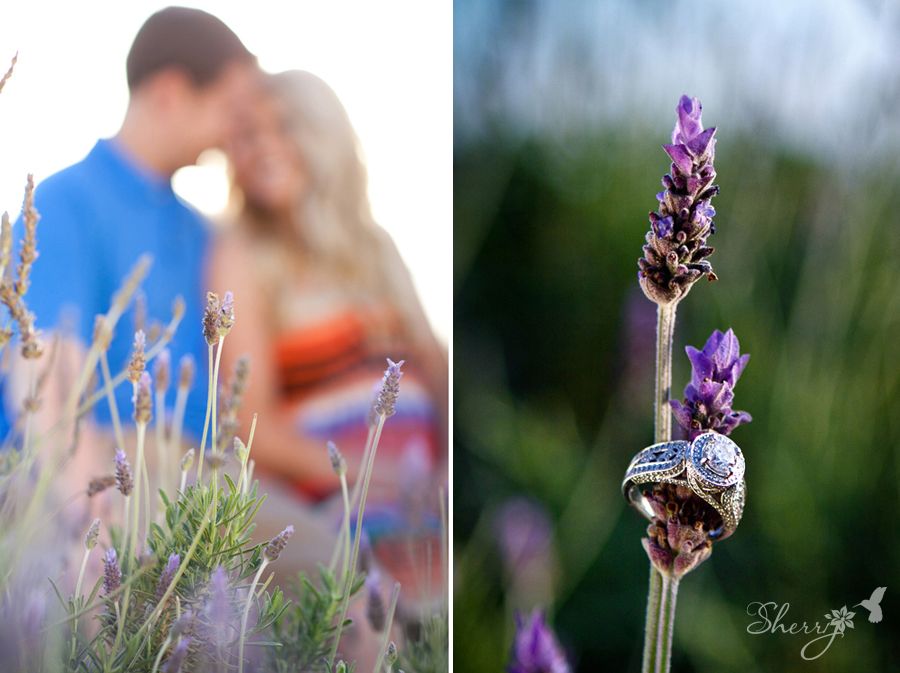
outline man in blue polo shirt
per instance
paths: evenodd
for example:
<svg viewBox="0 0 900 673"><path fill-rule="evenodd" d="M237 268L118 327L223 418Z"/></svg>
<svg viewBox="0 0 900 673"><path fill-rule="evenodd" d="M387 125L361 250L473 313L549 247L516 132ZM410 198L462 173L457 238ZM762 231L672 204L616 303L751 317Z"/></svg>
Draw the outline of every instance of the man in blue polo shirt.
<svg viewBox="0 0 900 673"><path fill-rule="evenodd" d="M33 267L31 287L26 300L39 328L50 334L63 320L72 325L83 346L91 342L95 315L107 312L114 292L141 255L149 252L154 262L143 285L148 317L167 323L175 296L184 297L185 316L170 346L173 364L188 353L197 360L199 387L190 397L185 417L185 433L200 436L205 418L206 345L200 329L205 293L204 277L208 235L205 219L175 195L170 182L175 170L194 163L203 150L221 144L229 130L236 109L252 98L258 75L255 59L226 24L205 12L172 6L151 16L140 29L128 54L126 66L130 98L122 129L111 139L100 140L82 161L44 180L35 191L35 205L41 217L37 235L39 256ZM126 314L118 325L107 356L114 372L128 361L134 332L132 315ZM131 416L131 386L123 385L117 389L117 403L124 418ZM7 426L21 403L7 394L4 406ZM98 405L94 417L102 425L109 424L110 412L105 402ZM15 238L21 238L21 220Z"/></svg>

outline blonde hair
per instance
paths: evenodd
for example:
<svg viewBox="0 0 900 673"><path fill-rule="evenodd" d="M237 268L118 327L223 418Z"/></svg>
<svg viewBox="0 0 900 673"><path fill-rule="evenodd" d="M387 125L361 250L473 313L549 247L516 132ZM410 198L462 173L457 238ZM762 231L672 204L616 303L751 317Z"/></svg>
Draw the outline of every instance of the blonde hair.
<svg viewBox="0 0 900 673"><path fill-rule="evenodd" d="M297 206L298 212L293 229L287 229L243 196L233 184L233 207L239 211L239 219L253 231L276 238L285 252L303 255L305 264L326 271L350 290L370 296L374 293L381 299L389 299L394 288L387 262L389 242L387 236L374 221L368 197L368 176L359 141L346 110L333 90L320 78L308 72L293 70L270 76L270 90L282 107L286 135L295 145L308 172L309 186Z"/></svg>

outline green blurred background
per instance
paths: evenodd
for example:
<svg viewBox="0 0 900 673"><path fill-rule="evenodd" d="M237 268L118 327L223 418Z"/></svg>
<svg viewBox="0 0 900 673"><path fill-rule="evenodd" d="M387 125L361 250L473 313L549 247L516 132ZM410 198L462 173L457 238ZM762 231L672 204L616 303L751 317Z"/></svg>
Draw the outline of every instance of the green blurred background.
<svg viewBox="0 0 900 673"><path fill-rule="evenodd" d="M620 497L620 479L632 454L651 442L654 308L637 289L636 263L667 159L659 146L668 141L680 93L701 97L706 125L718 125L715 254L711 260L721 280L697 285L678 309L673 394L679 394L690 376L684 345L701 346L711 330L733 328L752 359L736 389L736 408L752 412L755 421L733 432L747 459L748 505L739 531L682 583L675 626L674 671L893 671L900 667L900 497L900 152L898 76L900 23L895 2L745 3L631 2L456 1L455 6L455 226L454 654L457 670L484 673L504 670L513 634L513 612L544 605L577 671L639 671L649 563L639 543L646 524ZM858 607L853 628L816 661L803 662L799 650L810 637L746 633L752 601L791 603L785 622L826 622L825 612L866 599L876 586L887 586L882 624L869 624Z"/></svg>

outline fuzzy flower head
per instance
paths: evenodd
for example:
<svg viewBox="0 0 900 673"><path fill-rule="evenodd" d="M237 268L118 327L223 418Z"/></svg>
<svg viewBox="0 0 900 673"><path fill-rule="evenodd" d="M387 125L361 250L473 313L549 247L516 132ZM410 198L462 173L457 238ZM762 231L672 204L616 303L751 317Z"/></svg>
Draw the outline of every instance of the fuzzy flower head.
<svg viewBox="0 0 900 673"><path fill-rule="evenodd" d="M151 394L152 381L149 372L143 371L140 376L134 392L133 401L134 407L133 418L136 423L146 425L151 421L152 415L152 392Z"/></svg>
<svg viewBox="0 0 900 673"><path fill-rule="evenodd" d="M175 575L179 568L181 561L180 554L174 553L169 556L168 560L161 573L158 583L156 593L156 601L159 602L173 580Z"/></svg>
<svg viewBox="0 0 900 673"><path fill-rule="evenodd" d="M182 471L186 472L190 469L194 462L195 454L195 448L190 448L184 455L181 460L181 464L180 466Z"/></svg>
<svg viewBox="0 0 900 673"><path fill-rule="evenodd" d="M172 650L164 666L161 670L165 673L180 673L185 660L188 654L191 641L191 637L184 637L178 641Z"/></svg>
<svg viewBox="0 0 900 673"><path fill-rule="evenodd" d="M647 297L658 304L675 303L685 296L694 282L704 275L713 281L716 277L707 259L714 249L706 245L707 237L716 231L712 219L715 213L710 201L718 192L718 187L712 184L716 174L713 164L715 145L715 128L704 129L701 120L702 107L698 99L682 96L676 109L677 119L672 135L672 144L662 146L671 159L670 173L662 178L663 191L657 194L658 210L649 214L651 229L647 234L643 257L638 260L640 284Z"/></svg>
<svg viewBox="0 0 900 673"><path fill-rule="evenodd" d="M84 538L84 546L87 551L93 549L96 545L99 534L100 524L100 518L95 518L92 522Z"/></svg>
<svg viewBox="0 0 900 673"><path fill-rule="evenodd" d="M215 345L218 341L219 313L220 315L221 303L219 297L216 293L209 291L207 294L207 302L202 321L202 329L205 340L209 346Z"/></svg>
<svg viewBox="0 0 900 673"><path fill-rule="evenodd" d="M116 485L120 492L125 496L129 496L133 489L134 485L133 474L132 469L125 453L121 449L117 449L115 455L115 475Z"/></svg>
<svg viewBox="0 0 900 673"><path fill-rule="evenodd" d="M384 600L381 593L379 585L379 575L377 571L368 574L365 579L366 601L366 616L369 623L374 631L379 632L384 631L386 620L386 610Z"/></svg>
<svg viewBox="0 0 900 673"><path fill-rule="evenodd" d="M128 380L134 384L138 383L146 368L146 357L145 353L146 345L146 336L143 330L140 329L135 332L131 358L128 367Z"/></svg>
<svg viewBox="0 0 900 673"><path fill-rule="evenodd" d="M376 414L387 418L394 415L396 402L399 394L399 382L403 374L401 368L405 361L401 360L396 363L389 359L387 359L388 366L384 374L381 386L374 403L374 410Z"/></svg>
<svg viewBox="0 0 900 673"><path fill-rule="evenodd" d="M121 585L122 575L117 556L116 550L112 547L107 550L103 560L104 564L103 589L107 595L117 590Z"/></svg>
<svg viewBox="0 0 900 673"><path fill-rule="evenodd" d="M233 293L226 290L219 308L218 329L218 335L223 338L230 332L234 324L235 318Z"/></svg>
<svg viewBox="0 0 900 673"><path fill-rule="evenodd" d="M512 659L507 671L511 673L570 673L570 667L555 636L545 621L543 612L536 609L526 621L520 614L516 614L516 633L512 653Z"/></svg>
<svg viewBox="0 0 900 673"><path fill-rule="evenodd" d="M269 542L265 548L264 553L265 559L271 562L276 560L284 549L289 539L294 534L294 527L290 525Z"/></svg>
<svg viewBox="0 0 900 673"><path fill-rule="evenodd" d="M157 392L165 393L169 386L171 375L171 355L169 349L163 349L156 358L154 370L154 376Z"/></svg>
<svg viewBox="0 0 900 673"><path fill-rule="evenodd" d="M187 390L192 386L196 368L194 358L189 354L182 356L179 362L179 376L178 385L180 389Z"/></svg>
<svg viewBox="0 0 900 673"><path fill-rule="evenodd" d="M725 334L716 329L701 350L687 345L686 351L692 367L691 381L684 390L685 401L670 400L676 421L688 431L691 440L708 431L715 431L727 435L737 427L752 420L747 412L733 410L734 388L750 358L749 354L741 355L738 339L730 328Z"/></svg>
<svg viewBox="0 0 900 673"><path fill-rule="evenodd" d="M341 476L347 473L347 463L341 452L333 441L327 441L327 447L328 455L333 469L336 475Z"/></svg>

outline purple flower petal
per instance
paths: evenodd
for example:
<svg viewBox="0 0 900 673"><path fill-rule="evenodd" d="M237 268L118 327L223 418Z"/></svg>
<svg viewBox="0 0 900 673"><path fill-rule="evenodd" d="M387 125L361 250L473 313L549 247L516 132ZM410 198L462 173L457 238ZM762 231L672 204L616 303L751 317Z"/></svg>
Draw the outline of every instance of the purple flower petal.
<svg viewBox="0 0 900 673"><path fill-rule="evenodd" d="M698 99L683 95L680 99L676 109L677 119L672 135L672 142L685 144L702 132L703 128L701 119L702 111L702 105Z"/></svg>
<svg viewBox="0 0 900 673"><path fill-rule="evenodd" d="M686 146L682 144L669 144L662 147L672 160L678 171L687 175L691 175L693 164L693 159Z"/></svg>

